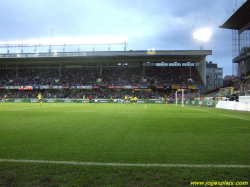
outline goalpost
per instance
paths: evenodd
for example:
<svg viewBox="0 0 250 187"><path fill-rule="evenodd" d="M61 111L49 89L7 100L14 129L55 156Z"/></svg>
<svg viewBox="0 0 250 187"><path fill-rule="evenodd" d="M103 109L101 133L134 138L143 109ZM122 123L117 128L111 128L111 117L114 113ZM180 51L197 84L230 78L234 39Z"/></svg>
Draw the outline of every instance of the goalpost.
<svg viewBox="0 0 250 187"><path fill-rule="evenodd" d="M184 107L184 89L179 90L181 91L176 91L175 93L176 105L177 107L177 93L180 92L181 92L182 98L182 107Z"/></svg>

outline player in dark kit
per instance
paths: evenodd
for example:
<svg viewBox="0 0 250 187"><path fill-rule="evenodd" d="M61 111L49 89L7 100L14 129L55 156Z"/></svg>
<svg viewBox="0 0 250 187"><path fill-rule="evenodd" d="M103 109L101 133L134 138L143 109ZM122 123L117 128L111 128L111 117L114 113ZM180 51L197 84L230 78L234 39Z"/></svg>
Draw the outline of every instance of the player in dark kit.
<svg viewBox="0 0 250 187"><path fill-rule="evenodd" d="M92 97L90 94L89 99L89 103L91 103Z"/></svg>

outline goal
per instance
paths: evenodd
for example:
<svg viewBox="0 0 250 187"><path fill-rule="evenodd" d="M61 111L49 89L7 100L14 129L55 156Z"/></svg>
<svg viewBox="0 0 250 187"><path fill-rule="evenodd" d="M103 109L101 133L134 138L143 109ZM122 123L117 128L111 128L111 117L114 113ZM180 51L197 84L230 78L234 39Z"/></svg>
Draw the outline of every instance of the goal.
<svg viewBox="0 0 250 187"><path fill-rule="evenodd" d="M184 89L180 89L182 90L177 90L175 93L176 107L178 102L177 100L178 98L178 92L181 92L181 96L180 100L181 98L182 107L184 107Z"/></svg>
<svg viewBox="0 0 250 187"><path fill-rule="evenodd" d="M233 91L233 87L226 87L224 88L220 88L220 97L225 97L231 95L232 95L234 90Z"/></svg>

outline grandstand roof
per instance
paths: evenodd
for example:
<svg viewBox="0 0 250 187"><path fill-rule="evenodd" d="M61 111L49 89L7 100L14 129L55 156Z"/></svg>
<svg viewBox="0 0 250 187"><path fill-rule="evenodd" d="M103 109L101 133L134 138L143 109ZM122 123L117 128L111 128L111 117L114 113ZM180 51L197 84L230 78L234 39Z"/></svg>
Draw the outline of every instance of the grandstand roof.
<svg viewBox="0 0 250 187"><path fill-rule="evenodd" d="M104 51L82 52L68 52L46 53L8 53L0 54L0 65L7 65L13 63L30 63L39 62L43 63L74 62L133 62L180 62L178 63L187 62L199 62L203 59L208 55L212 55L212 50L170 50L150 51L139 51Z"/></svg>
<svg viewBox="0 0 250 187"><path fill-rule="evenodd" d="M248 0L238 8L221 26L218 27L227 29L242 30L250 30L250 0Z"/></svg>

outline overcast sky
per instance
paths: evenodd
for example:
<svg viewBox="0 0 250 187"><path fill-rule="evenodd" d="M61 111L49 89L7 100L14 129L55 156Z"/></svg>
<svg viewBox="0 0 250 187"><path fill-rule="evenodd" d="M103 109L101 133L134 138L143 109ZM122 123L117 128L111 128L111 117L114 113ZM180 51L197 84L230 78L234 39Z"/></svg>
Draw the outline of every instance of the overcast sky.
<svg viewBox="0 0 250 187"><path fill-rule="evenodd" d="M146 50L150 48L157 50L198 50L201 43L193 38L193 33L197 30L205 27L212 29L212 36L210 40L204 43L204 49L213 50L213 55L207 57L207 60L217 64L224 69L224 76L232 73L232 31L227 29L220 29L219 26L232 14L236 4L239 5L245 0L142 0L46 0L0 0L0 21L1 25L0 36L0 42L21 41L27 41L31 39L39 39L50 38L52 28L52 37L65 38L112 36L126 37L128 44L127 50ZM124 46L111 46L111 50L124 50ZM108 50L108 47L100 46L96 46L94 50ZM0 52L6 53L6 49L0 48ZM91 50L87 47L80 50ZM10 52L16 52L11 49ZM27 52L26 48L23 52Z"/></svg>

